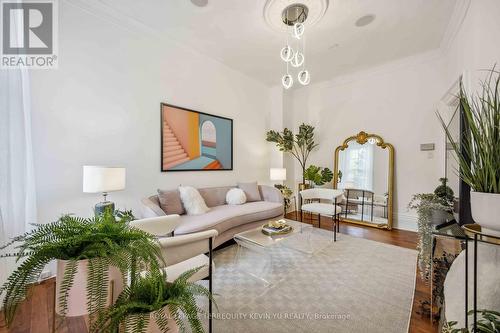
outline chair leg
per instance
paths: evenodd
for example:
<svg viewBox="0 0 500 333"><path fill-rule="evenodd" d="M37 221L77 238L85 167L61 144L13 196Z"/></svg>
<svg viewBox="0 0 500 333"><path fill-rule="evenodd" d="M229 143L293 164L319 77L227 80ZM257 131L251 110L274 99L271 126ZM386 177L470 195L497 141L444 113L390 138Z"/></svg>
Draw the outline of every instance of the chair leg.
<svg viewBox="0 0 500 333"><path fill-rule="evenodd" d="M336 215L333 215L332 218L333 224L334 238L334 242L336 242L336 238L337 230L338 221Z"/></svg>
<svg viewBox="0 0 500 333"><path fill-rule="evenodd" d="M212 281L212 273L213 268L212 261L212 246L213 246L212 242L212 238L210 238L209 241L209 289L210 295L214 295L212 293L212 286L213 288ZM209 333L212 333L212 308L213 304L212 303L212 299L209 299Z"/></svg>
<svg viewBox="0 0 500 333"><path fill-rule="evenodd" d="M300 222L303 222L303 210L300 210Z"/></svg>
<svg viewBox="0 0 500 333"><path fill-rule="evenodd" d="M321 216L318 212L318 228L321 229Z"/></svg>

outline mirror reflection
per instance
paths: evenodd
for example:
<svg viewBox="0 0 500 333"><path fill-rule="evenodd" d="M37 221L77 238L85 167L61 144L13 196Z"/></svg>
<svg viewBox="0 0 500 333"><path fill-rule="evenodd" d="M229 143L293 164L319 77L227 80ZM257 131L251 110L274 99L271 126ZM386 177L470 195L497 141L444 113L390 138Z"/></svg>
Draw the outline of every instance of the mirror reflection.
<svg viewBox="0 0 500 333"><path fill-rule="evenodd" d="M364 224L370 224L374 226L391 228L392 222L392 206L388 197L392 195L392 182L389 178L392 171L390 167L391 159L390 150L380 137L374 136L362 132L357 136L351 138L336 150L336 187L345 191L342 202L342 220L354 222L358 221ZM358 140L362 133L366 136Z"/></svg>

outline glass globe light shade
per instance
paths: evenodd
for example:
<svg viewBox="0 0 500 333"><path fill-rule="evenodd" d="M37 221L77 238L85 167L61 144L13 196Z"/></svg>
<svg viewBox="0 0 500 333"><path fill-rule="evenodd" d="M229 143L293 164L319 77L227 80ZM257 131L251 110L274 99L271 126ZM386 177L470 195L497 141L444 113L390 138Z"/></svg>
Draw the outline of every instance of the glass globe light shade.
<svg viewBox="0 0 500 333"><path fill-rule="evenodd" d="M305 27L303 23L295 23L294 25L292 34L294 38L299 39L300 39L303 34L304 34L305 28Z"/></svg>
<svg viewBox="0 0 500 333"><path fill-rule="evenodd" d="M304 62L305 58L303 54L300 52L298 51L294 53L293 57L290 62L293 67L300 67Z"/></svg>
<svg viewBox="0 0 500 333"><path fill-rule="evenodd" d="M283 47L280 53L281 59L286 62L291 61L294 55L293 50L288 44L287 46Z"/></svg>
<svg viewBox="0 0 500 333"><path fill-rule="evenodd" d="M310 75L308 71L307 70L303 70L298 73L298 80L302 85L306 85L310 83Z"/></svg>
<svg viewBox="0 0 500 333"><path fill-rule="evenodd" d="M293 84L293 79L291 75L289 74L287 74L282 77L282 84L285 89L289 89Z"/></svg>

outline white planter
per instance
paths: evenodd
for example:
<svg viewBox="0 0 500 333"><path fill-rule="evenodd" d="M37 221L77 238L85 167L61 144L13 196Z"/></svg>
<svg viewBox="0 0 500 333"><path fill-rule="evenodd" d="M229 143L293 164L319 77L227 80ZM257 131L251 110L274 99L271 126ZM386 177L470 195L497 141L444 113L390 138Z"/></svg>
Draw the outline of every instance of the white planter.
<svg viewBox="0 0 500 333"><path fill-rule="evenodd" d="M474 221L481 226L483 232L497 236L500 236L500 194L477 192L471 191L471 213Z"/></svg>
<svg viewBox="0 0 500 333"><path fill-rule="evenodd" d="M446 222L449 217L450 217L450 213L447 212L442 210L434 209L433 211L432 209L430 223L434 225L438 225Z"/></svg>
<svg viewBox="0 0 500 333"><path fill-rule="evenodd" d="M144 332L151 333L162 333L165 331L160 330L160 329L157 324L153 313L149 313L149 319L146 331ZM171 333L177 333L179 332L179 328L172 315L168 315L168 332ZM129 329L126 331L133 331L132 327L126 327ZM169 314L171 314L169 310L168 313L164 307L164 311Z"/></svg>
<svg viewBox="0 0 500 333"><path fill-rule="evenodd" d="M478 243L477 280L477 309L489 309L496 310L500 309L500 287L498 281L500 274L500 247L488 244ZM459 255L453 262L446 276L444 284L445 321L458 321L457 328L465 327L465 282L464 278L465 272L465 251L462 251ZM473 269L474 249L471 243L469 244L468 261L469 290L468 295L468 309L473 310ZM472 321L472 317L469 317L469 325Z"/></svg>
<svg viewBox="0 0 500 333"><path fill-rule="evenodd" d="M66 316L70 317L87 315L87 292L88 260L80 260L77 265L77 271L74 278L73 284L69 291L67 299L68 310ZM108 306L112 304L111 295L113 295L113 302L114 302L123 289L123 283L120 271L115 267L109 267L109 279L110 285L108 288L108 298L106 303ZM55 301L57 315L62 313L59 302L60 289L64 274L68 261L62 260L57 260L56 291L56 297ZM111 290L111 285L113 285L113 290Z"/></svg>

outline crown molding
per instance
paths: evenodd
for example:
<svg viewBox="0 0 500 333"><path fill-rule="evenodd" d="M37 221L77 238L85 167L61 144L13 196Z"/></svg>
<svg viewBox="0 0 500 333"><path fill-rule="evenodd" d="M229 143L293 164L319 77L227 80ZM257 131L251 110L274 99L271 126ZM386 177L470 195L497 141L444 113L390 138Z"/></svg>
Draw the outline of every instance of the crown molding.
<svg viewBox="0 0 500 333"><path fill-rule="evenodd" d="M146 34L158 38L165 38L164 34L160 34L158 31L143 23L108 5L101 1L71 0L66 0L65 2L98 18L133 33L142 35Z"/></svg>
<svg viewBox="0 0 500 333"><path fill-rule="evenodd" d="M453 11L444 34L440 44L440 48L444 53L450 48L458 33L465 19L471 4L471 0L457 0L453 9Z"/></svg>

